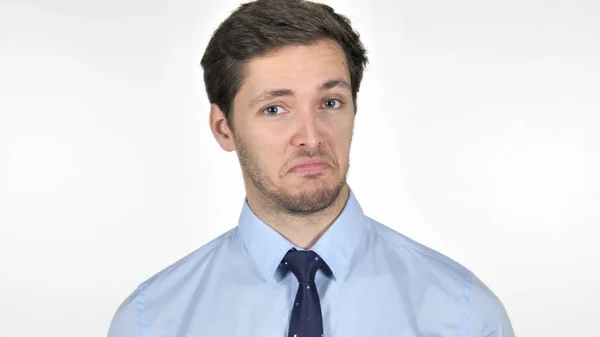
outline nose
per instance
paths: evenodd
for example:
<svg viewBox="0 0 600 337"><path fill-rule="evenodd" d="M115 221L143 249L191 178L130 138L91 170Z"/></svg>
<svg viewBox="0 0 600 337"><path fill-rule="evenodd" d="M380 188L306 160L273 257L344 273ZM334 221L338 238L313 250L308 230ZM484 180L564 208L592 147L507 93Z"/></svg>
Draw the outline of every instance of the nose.
<svg viewBox="0 0 600 337"><path fill-rule="evenodd" d="M318 116L319 112L309 108L306 108L297 112L295 125L296 131L292 141L294 146L313 148L319 147L323 140L321 116Z"/></svg>

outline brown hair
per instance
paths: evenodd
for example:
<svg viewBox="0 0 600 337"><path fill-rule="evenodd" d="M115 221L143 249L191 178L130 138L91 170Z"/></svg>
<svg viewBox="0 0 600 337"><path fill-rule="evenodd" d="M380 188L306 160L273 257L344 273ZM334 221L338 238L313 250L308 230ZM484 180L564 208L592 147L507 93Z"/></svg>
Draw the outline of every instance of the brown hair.
<svg viewBox="0 0 600 337"><path fill-rule="evenodd" d="M288 45L308 45L323 39L330 39L340 44L344 51L348 62L353 100L356 114L356 98L362 78L364 68L368 61L365 50L359 38L359 34L353 30L347 17L336 13L332 8L326 5L303 0L258 0L253 2L242 4L217 28L210 40L201 61L204 72L204 81L209 101L218 105L226 116L229 125L231 125L233 99L242 85L245 64L251 59Z"/></svg>

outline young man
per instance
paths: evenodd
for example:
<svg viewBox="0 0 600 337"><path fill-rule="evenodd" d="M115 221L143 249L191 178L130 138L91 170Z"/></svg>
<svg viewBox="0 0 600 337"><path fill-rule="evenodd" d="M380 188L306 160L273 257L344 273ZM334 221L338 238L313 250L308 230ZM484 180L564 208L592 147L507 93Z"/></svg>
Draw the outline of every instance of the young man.
<svg viewBox="0 0 600 337"><path fill-rule="evenodd" d="M238 226L141 284L120 307L114 317L109 332L110 337L197 337L272 336L306 337L423 336L507 337L515 335L502 304L486 286L468 270L449 259L409 239L364 215L357 199L346 182L358 91L367 58L359 37L346 18L324 5L298 0L259 0L241 6L217 28L201 61L210 107L210 127L219 145L226 151L236 151L243 172L246 194Z"/></svg>

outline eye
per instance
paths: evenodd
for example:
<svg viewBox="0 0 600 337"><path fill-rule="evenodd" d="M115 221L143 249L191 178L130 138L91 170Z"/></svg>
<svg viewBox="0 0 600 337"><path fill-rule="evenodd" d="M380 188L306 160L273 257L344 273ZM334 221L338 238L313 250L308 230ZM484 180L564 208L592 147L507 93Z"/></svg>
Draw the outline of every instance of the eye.
<svg viewBox="0 0 600 337"><path fill-rule="evenodd" d="M262 110L264 114L272 116L278 115L279 113L284 112L284 109L280 106L269 106Z"/></svg>
<svg viewBox="0 0 600 337"><path fill-rule="evenodd" d="M323 106L328 109L333 109L338 108L340 107L342 103L340 100L336 99L329 99L324 101Z"/></svg>

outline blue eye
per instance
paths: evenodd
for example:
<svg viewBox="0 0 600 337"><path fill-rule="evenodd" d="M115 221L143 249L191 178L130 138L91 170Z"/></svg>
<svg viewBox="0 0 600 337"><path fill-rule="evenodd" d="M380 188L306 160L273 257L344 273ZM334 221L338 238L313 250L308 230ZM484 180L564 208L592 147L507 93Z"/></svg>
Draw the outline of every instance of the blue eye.
<svg viewBox="0 0 600 337"><path fill-rule="evenodd" d="M263 110L263 114L264 113L268 115L273 116L278 114L278 112L283 112L283 108L280 106L269 106Z"/></svg>
<svg viewBox="0 0 600 337"><path fill-rule="evenodd" d="M332 109L339 108L341 105L341 101L336 99L329 99L324 102L323 106L328 109Z"/></svg>

